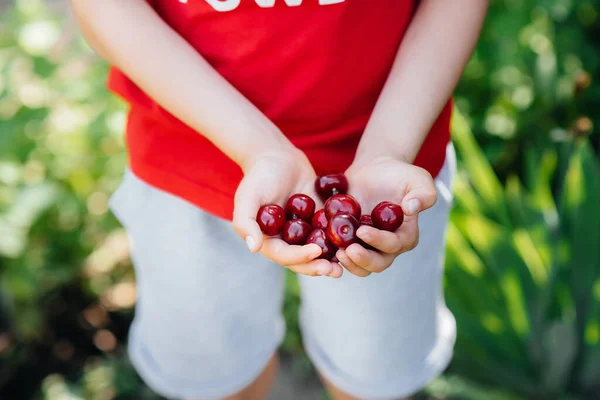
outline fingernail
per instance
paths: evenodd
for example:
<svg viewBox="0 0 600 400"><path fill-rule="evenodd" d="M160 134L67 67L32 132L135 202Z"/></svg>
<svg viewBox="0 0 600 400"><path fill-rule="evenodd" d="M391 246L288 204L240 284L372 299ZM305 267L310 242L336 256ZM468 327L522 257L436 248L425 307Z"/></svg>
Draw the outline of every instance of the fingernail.
<svg viewBox="0 0 600 400"><path fill-rule="evenodd" d="M407 210L406 211L411 215L415 214L419 211L420 207L420 201L416 199L413 199L408 202Z"/></svg>
<svg viewBox="0 0 600 400"><path fill-rule="evenodd" d="M251 236L247 236L246 239L246 243L250 251L253 252L255 247L256 243L253 237Z"/></svg>
<svg viewBox="0 0 600 400"><path fill-rule="evenodd" d="M317 267L317 274L321 276L328 275L329 275L331 269L329 265L322 264Z"/></svg>

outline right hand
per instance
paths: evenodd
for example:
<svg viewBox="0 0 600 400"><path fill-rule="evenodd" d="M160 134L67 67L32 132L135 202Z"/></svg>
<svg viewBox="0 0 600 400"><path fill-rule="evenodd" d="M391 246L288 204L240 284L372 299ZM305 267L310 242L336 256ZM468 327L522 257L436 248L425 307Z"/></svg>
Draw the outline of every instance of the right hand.
<svg viewBox="0 0 600 400"><path fill-rule="evenodd" d="M256 220L257 213L260 207L267 204L278 204L284 208L288 198L294 194L301 193L308 195L315 200L318 209L322 207L314 187L316 176L314 170L306 156L300 151L296 149L292 151L276 151L259 154L244 165L244 176L235 194L233 224L236 231L246 242L251 252L259 252L264 256L278 264L300 274L311 276L329 276L333 278L339 278L343 272L342 267L338 264L322 259L316 259L321 255L322 251L318 245L312 244L301 246L289 245L278 237L268 237L263 234Z"/></svg>

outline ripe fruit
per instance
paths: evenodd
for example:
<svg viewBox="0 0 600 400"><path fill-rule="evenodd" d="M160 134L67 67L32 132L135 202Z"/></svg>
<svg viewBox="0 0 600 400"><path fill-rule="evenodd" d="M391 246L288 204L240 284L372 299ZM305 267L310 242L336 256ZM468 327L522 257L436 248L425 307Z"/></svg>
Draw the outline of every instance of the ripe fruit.
<svg viewBox="0 0 600 400"><path fill-rule="evenodd" d="M324 209L322 209L317 211L314 215L312 219L312 227L315 229L326 229L328 225L328 222Z"/></svg>
<svg viewBox="0 0 600 400"><path fill-rule="evenodd" d="M340 248L345 248L357 242L356 232L359 227L359 223L355 217L349 214L337 214L330 219L328 227L325 234L332 244Z"/></svg>
<svg viewBox="0 0 600 400"><path fill-rule="evenodd" d="M367 214L368 215L363 215L361 216L359 221L360 223L360 225L365 225L369 226L374 227L373 221L371 216Z"/></svg>
<svg viewBox="0 0 600 400"><path fill-rule="evenodd" d="M326 201L330 197L336 194L343 194L347 193L348 189L348 181L344 174L340 173L334 174L329 174L318 177L315 183L315 188L320 197L322 201Z"/></svg>
<svg viewBox="0 0 600 400"><path fill-rule="evenodd" d="M340 194L330 197L326 202L324 208L327 218L327 219L331 220L331 218L337 214L345 213L353 216L357 221L360 217L361 213L361 207L355 198L347 194Z"/></svg>
<svg viewBox="0 0 600 400"><path fill-rule="evenodd" d="M278 235L281 231L286 221L284 212L283 208L278 205L274 204L270 204L261 207L258 212L256 219L262 232L269 236L273 236Z"/></svg>
<svg viewBox="0 0 600 400"><path fill-rule="evenodd" d="M316 206L314 200L308 196L304 194L295 194L288 199L285 209L285 214L289 220L296 219L301 219L306 221L310 221L313 216Z"/></svg>
<svg viewBox="0 0 600 400"><path fill-rule="evenodd" d="M402 209L399 205L385 201L378 204L372 211L371 215L374 226L379 229L392 232L398 229L402 224L404 220L404 214Z"/></svg>
<svg viewBox="0 0 600 400"><path fill-rule="evenodd" d="M312 232L312 227L305 221L300 219L297 219L286 222L283 228L282 235L283 240L287 243L291 245L304 245L308 236Z"/></svg>
<svg viewBox="0 0 600 400"><path fill-rule="evenodd" d="M319 258L323 259L330 260L335 256L337 249L330 241L326 236L325 232L321 229L316 229L311 232L306 241L306 244L310 244L314 243L320 246L323 252Z"/></svg>

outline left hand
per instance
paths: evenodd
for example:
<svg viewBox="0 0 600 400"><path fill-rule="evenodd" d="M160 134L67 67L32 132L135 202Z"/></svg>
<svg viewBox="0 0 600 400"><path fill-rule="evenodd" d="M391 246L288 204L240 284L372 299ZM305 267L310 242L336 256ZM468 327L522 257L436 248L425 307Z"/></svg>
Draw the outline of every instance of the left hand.
<svg viewBox="0 0 600 400"><path fill-rule="evenodd" d="M336 255L341 264L352 274L362 277L382 272L390 266L398 255L411 250L417 246L419 240L418 219L418 214L434 205L437 200L437 193L432 176L424 169L413 165L403 160L389 157L382 157L365 162L356 162L345 172L349 182L349 193L357 199L361 205L363 214L370 213L377 204L382 201L390 201L401 206L405 215L404 224L395 232L389 232L362 225L357 232L358 237L379 251L367 250L359 244L353 244L344 250L339 250Z"/></svg>

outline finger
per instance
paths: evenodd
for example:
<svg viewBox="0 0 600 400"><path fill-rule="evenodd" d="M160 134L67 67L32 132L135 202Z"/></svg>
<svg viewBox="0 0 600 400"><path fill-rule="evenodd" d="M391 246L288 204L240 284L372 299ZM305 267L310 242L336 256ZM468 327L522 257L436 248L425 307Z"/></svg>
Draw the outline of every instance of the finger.
<svg viewBox="0 0 600 400"><path fill-rule="evenodd" d="M299 274L310 276L329 276L333 277L334 267L333 263L327 260L322 259L318 259L308 263L304 263L295 265L289 265L285 267ZM342 268L338 266L338 268Z"/></svg>
<svg viewBox="0 0 600 400"><path fill-rule="evenodd" d="M290 245L278 238L274 237L265 238L260 253L280 265L285 266L304 264L308 263L318 257L322 254L322 250L317 244L310 244L302 246L298 246Z"/></svg>
<svg viewBox="0 0 600 400"><path fill-rule="evenodd" d="M391 232L380 230L367 226L361 226L356 233L358 237L378 250L386 254L396 255L413 249L417 246L419 237L418 222L418 215L406 217L401 227L395 232Z"/></svg>
<svg viewBox="0 0 600 400"><path fill-rule="evenodd" d="M252 193L248 188L249 186L246 182L242 182L235 195L234 204L233 225L236 232L245 240L248 247L252 253L256 253L260 251L263 245L263 241L264 236L256 220L256 215L260 206L260 201Z"/></svg>
<svg viewBox="0 0 600 400"><path fill-rule="evenodd" d="M331 262L332 266L332 271L330 275L329 276L336 279L341 277L343 274L343 272L344 268L338 263Z"/></svg>
<svg viewBox="0 0 600 400"><path fill-rule="evenodd" d="M370 251L358 244L353 244L346 249L346 253L353 263L367 271L375 273L380 273L387 269L391 265L395 258L395 256L388 254L382 254L375 251Z"/></svg>
<svg viewBox="0 0 600 400"><path fill-rule="evenodd" d="M351 273L359 277L367 277L372 273L355 264L348 256L344 250L338 250L336 256L341 264Z"/></svg>
<svg viewBox="0 0 600 400"><path fill-rule="evenodd" d="M430 208L437 202L437 191L432 176L425 170L420 169L418 173L413 176L410 181L407 192L403 198L401 206L406 215L414 215Z"/></svg>

